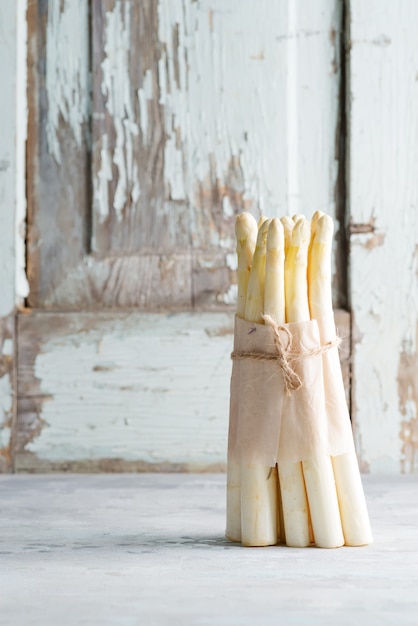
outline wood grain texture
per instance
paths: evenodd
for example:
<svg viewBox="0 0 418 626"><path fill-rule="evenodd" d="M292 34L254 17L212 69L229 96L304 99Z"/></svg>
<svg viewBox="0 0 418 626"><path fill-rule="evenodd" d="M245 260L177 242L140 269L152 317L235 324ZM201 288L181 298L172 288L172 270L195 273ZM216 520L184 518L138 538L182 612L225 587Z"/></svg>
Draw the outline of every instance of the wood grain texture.
<svg viewBox="0 0 418 626"><path fill-rule="evenodd" d="M317 208L336 215L337 143L339 113L341 4L336 0L294 3L249 2L209 0L197 3L190 0L93 0L91 7L91 37L89 43L87 0L31 0L29 15L30 34L29 215L30 233L28 251L31 288L30 305L56 310L127 305L147 309L202 306L208 309L233 304L236 290L232 256L235 245L233 233L235 215L243 209L271 215L300 212L311 215ZM158 274L159 259L183 257L184 288L178 296L176 271L170 277L166 266ZM154 287L145 299L138 291L138 280L127 273L134 264L142 271L141 281ZM90 49L93 72L91 121L87 98ZM109 273L118 275L116 292L103 291ZM91 176L88 132L89 123L92 129ZM72 45L74 31L80 32L76 45Z"/></svg>
<svg viewBox="0 0 418 626"><path fill-rule="evenodd" d="M233 316L225 313L163 314L117 313L37 313L19 314L18 326L19 346L18 381L18 432L15 443L15 466L17 471L162 471L218 470L225 468L229 407L230 355L233 339ZM346 313L336 312L337 325L346 342L341 351L343 364L347 362L346 347L349 343L349 319Z"/></svg>
<svg viewBox="0 0 418 626"><path fill-rule="evenodd" d="M14 346L15 344L15 316L12 314L6 317L0 318L0 473L11 471L13 466L13 457L12 452L14 443L13 438L15 423L16 406L15 401L15 364Z"/></svg>
<svg viewBox="0 0 418 626"><path fill-rule="evenodd" d="M61 282L62 278L82 262L86 251L89 216L89 174L87 137L89 100L88 30L88 0L29 0L28 5L28 150L27 157L28 231L27 250L30 293L28 300L30 306L42 307Z"/></svg>
<svg viewBox="0 0 418 626"><path fill-rule="evenodd" d="M351 225L351 304L354 315L353 343L353 365L354 377L353 402L355 413L357 446L364 468L372 472L418 472L418 371L417 367L418 287L418 179L416 175L418 159L418 50L415 26L418 20L418 4L412 0L402 0L396 3L374 0L366 2L351 0L350 107L350 168L349 181Z"/></svg>
<svg viewBox="0 0 418 626"><path fill-rule="evenodd" d="M64 467L65 463L94 464L112 463L121 466L166 468L168 463L178 467L201 467L216 466L224 461L228 421L230 360L233 326L232 316L223 314L179 315L93 314L32 314L19 316L19 335L20 349L18 391L19 443L16 456L16 469L38 468L38 463Z"/></svg>
<svg viewBox="0 0 418 626"><path fill-rule="evenodd" d="M16 72L17 68L16 49L16 9L12 3L3 3L0 7L0 65L2 69L3 89L0 101L0 119L9 121L0 125L0 318L7 316L13 311L15 304L15 235L16 171L16 151L15 132L17 123L16 118Z"/></svg>
<svg viewBox="0 0 418 626"><path fill-rule="evenodd" d="M24 188L24 122L25 116L24 101L21 97L24 77L21 72L22 57L25 47L21 40L24 18L24 3L20 0L16 3L6 2L0 3L0 67L2 82L2 88L0 100L0 163L0 473L12 470L12 445L15 410L15 306L26 293L23 246L24 231L21 227L22 213L22 195Z"/></svg>

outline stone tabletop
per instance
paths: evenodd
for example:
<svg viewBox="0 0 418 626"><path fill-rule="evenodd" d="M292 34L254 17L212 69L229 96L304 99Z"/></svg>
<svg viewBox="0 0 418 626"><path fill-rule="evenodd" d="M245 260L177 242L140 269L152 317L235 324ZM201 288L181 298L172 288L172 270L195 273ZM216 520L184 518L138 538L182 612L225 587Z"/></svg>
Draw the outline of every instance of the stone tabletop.
<svg viewBox="0 0 418 626"><path fill-rule="evenodd" d="M370 547L323 550L317 548L295 549L285 547L245 548L227 541L223 536L225 512L225 476L197 474L113 474L109 475L0 475L0 624L10 626L65 626L69 625L108 626L198 626L355 625L418 625L418 476L380 477L364 476L364 483L376 542Z"/></svg>

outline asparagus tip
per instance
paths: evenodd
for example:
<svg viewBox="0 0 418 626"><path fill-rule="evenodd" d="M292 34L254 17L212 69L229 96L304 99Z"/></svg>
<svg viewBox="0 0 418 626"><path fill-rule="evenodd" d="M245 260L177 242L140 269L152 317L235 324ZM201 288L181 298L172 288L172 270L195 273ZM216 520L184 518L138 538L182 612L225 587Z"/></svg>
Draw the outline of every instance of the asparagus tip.
<svg viewBox="0 0 418 626"><path fill-rule="evenodd" d="M293 246L301 247L309 244L310 238L310 224L308 220L303 217L296 222L294 228L293 228L291 244Z"/></svg>
<svg viewBox="0 0 418 626"><path fill-rule="evenodd" d="M319 218L316 223L315 234L315 241L331 244L333 238L334 226L333 219L329 215L323 214Z"/></svg>
<svg viewBox="0 0 418 626"><path fill-rule="evenodd" d="M238 242L242 242L246 240L255 241L257 236L257 224L255 218L248 212L243 212L236 216L235 226L235 230L236 238Z"/></svg>
<svg viewBox="0 0 418 626"><path fill-rule="evenodd" d="M266 244L267 236L270 224L272 222L272 218L268 219L266 219L259 228L258 233L256 246L259 247L264 247Z"/></svg>
<svg viewBox="0 0 418 626"><path fill-rule="evenodd" d="M284 247L284 230L282 222L277 218L273 218L269 226L267 236L266 245L268 250L275 250L280 249Z"/></svg>

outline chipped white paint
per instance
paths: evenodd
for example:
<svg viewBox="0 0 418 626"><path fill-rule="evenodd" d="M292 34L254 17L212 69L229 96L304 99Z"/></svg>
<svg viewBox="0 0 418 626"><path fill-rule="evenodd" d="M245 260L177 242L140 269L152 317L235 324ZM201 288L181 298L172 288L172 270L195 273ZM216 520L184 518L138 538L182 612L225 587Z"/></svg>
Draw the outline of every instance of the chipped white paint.
<svg viewBox="0 0 418 626"><path fill-rule="evenodd" d="M14 3L6 2L0 2L0 60L2 91L0 99L0 117L3 121L0 125L0 318L8 315L13 311L15 304L15 220L17 175L16 168L16 141L15 135L17 122L16 109L16 57L17 53L16 40L16 7Z"/></svg>
<svg viewBox="0 0 418 626"><path fill-rule="evenodd" d="M119 320L104 316L97 323L94 330L59 336L42 343L35 367L35 376L41 380L40 393L52 396L43 405L40 417L48 424L27 448L43 460L51 461L122 458L126 460L139 460L151 463L166 462L204 466L225 462L229 404L230 354L232 342L233 322L231 315L221 314L132 315Z"/></svg>
<svg viewBox="0 0 418 626"><path fill-rule="evenodd" d="M89 56L88 15L88 0L49 0L46 47L46 87L48 102L47 124L46 129L47 133L48 149L58 163L61 163L60 139L59 139L61 118L69 125L77 145L81 145L84 131L83 126L87 122L89 113L89 93L90 93L88 60Z"/></svg>
<svg viewBox="0 0 418 626"><path fill-rule="evenodd" d="M28 115L27 102L27 24L26 20L27 0L17 0L16 7L16 127L15 131L16 151L16 177L15 234L15 253L16 257L15 278L15 295L17 304L21 305L29 293L29 286L26 274L26 251L25 247L26 235L26 148Z"/></svg>
<svg viewBox="0 0 418 626"><path fill-rule="evenodd" d="M143 86L138 90L138 94L140 118L140 123L143 139L144 145L148 145L148 103L152 101L153 95L153 80L152 71L149 69L147 69L144 75L143 82Z"/></svg>
<svg viewBox="0 0 418 626"><path fill-rule="evenodd" d="M10 450L11 426L14 404L14 394L12 377L10 373L14 347L13 342L14 311L15 307L27 293L27 285L24 270L24 259L23 238L19 226L25 215L24 143L26 134L26 74L25 61L26 39L25 16L26 0L18 0L18 3L0 2L0 75L2 86L0 102L0 190L0 379L0 448L5 454L0 456L0 471L10 469L7 457Z"/></svg>
<svg viewBox="0 0 418 626"><path fill-rule="evenodd" d="M95 185L95 203L99 218L102 222L107 217L109 210L107 192L103 194L103 181L108 179L109 163L112 159L117 169L117 183L113 205L118 219L122 219L122 211L130 195L135 203L140 194L137 164L134 160L133 138L137 136L139 131L131 96L131 88L128 67L129 54L131 50L130 31L130 3L117 0L113 10L105 13L105 44L104 49L105 57L102 63L102 92L105 98L106 107L114 122L116 133L116 146L112 156L102 154L106 148L102 148L101 168L96 176ZM141 123L146 124L146 118L142 117Z"/></svg>
<svg viewBox="0 0 418 626"><path fill-rule="evenodd" d="M109 214L109 201L108 184L112 179L112 165L109 147L108 135L104 133L101 138L101 142L100 159L101 167L96 176L94 182L94 197L99 216L103 222ZM93 249L95 249L95 244L93 240L92 245Z"/></svg>
<svg viewBox="0 0 418 626"><path fill-rule="evenodd" d="M370 224L376 230L368 234L356 234L351 237L351 302L354 314L354 340L354 374L355 378L354 401L357 412L357 443L362 459L372 472L399 472L401 468L401 422L417 415L416 396L418 388L418 372L403 393L408 397L405 415L401 413L399 383L401 353L412 355L417 353L416 334L418 319L418 281L417 277L418 223L418 179L416 174L418 159L418 50L415 25L418 21L418 4L413 0L405 0L395 3L378 0L366 2L351 0L351 56L350 97L351 105L350 128L350 210L352 224Z"/></svg>
<svg viewBox="0 0 418 626"><path fill-rule="evenodd" d="M244 199L265 214L274 215L303 209L307 214L319 208L334 213L334 192L337 169L335 158L335 135L337 119L339 74L332 71L335 49L331 41L331 30L338 31L340 18L339 3L319 0L315 2L242 2L233 0L226 5L222 0L207 0L197 3L180 0L159 0L159 39L164 46L159 68L160 102L165 105L166 132L180 135L181 141L168 140L165 151L165 177L170 189L194 205L197 183L205 181L213 164L218 179L224 182L232 157L239 157L244 183ZM174 49L173 29L178 29L178 48ZM194 166L180 169L181 159Z"/></svg>
<svg viewBox="0 0 418 626"><path fill-rule="evenodd" d="M9 377L7 376L0 377L0 449L6 449L10 446L11 430L9 425L7 425L12 415L12 399L13 395Z"/></svg>

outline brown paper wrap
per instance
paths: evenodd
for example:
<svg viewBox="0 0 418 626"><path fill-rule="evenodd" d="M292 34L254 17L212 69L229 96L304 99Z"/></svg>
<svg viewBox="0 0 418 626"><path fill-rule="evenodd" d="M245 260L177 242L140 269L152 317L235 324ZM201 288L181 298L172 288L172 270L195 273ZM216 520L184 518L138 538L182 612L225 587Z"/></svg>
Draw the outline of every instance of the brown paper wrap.
<svg viewBox="0 0 418 626"><path fill-rule="evenodd" d="M302 382L301 388L288 392L285 387L280 359L262 360L262 355L277 355L278 348L274 329L269 326L245 321L235 316L235 324L233 362L231 381L228 457L231 462L275 466L279 455L281 460L294 462L306 460L322 454L334 456L352 450L352 434L345 400L342 410L340 387L341 370L336 347L326 348L321 347L318 326L316 320L285 324L278 329L284 350L289 346L289 332L292 339L292 354L296 359L289 363Z"/></svg>

